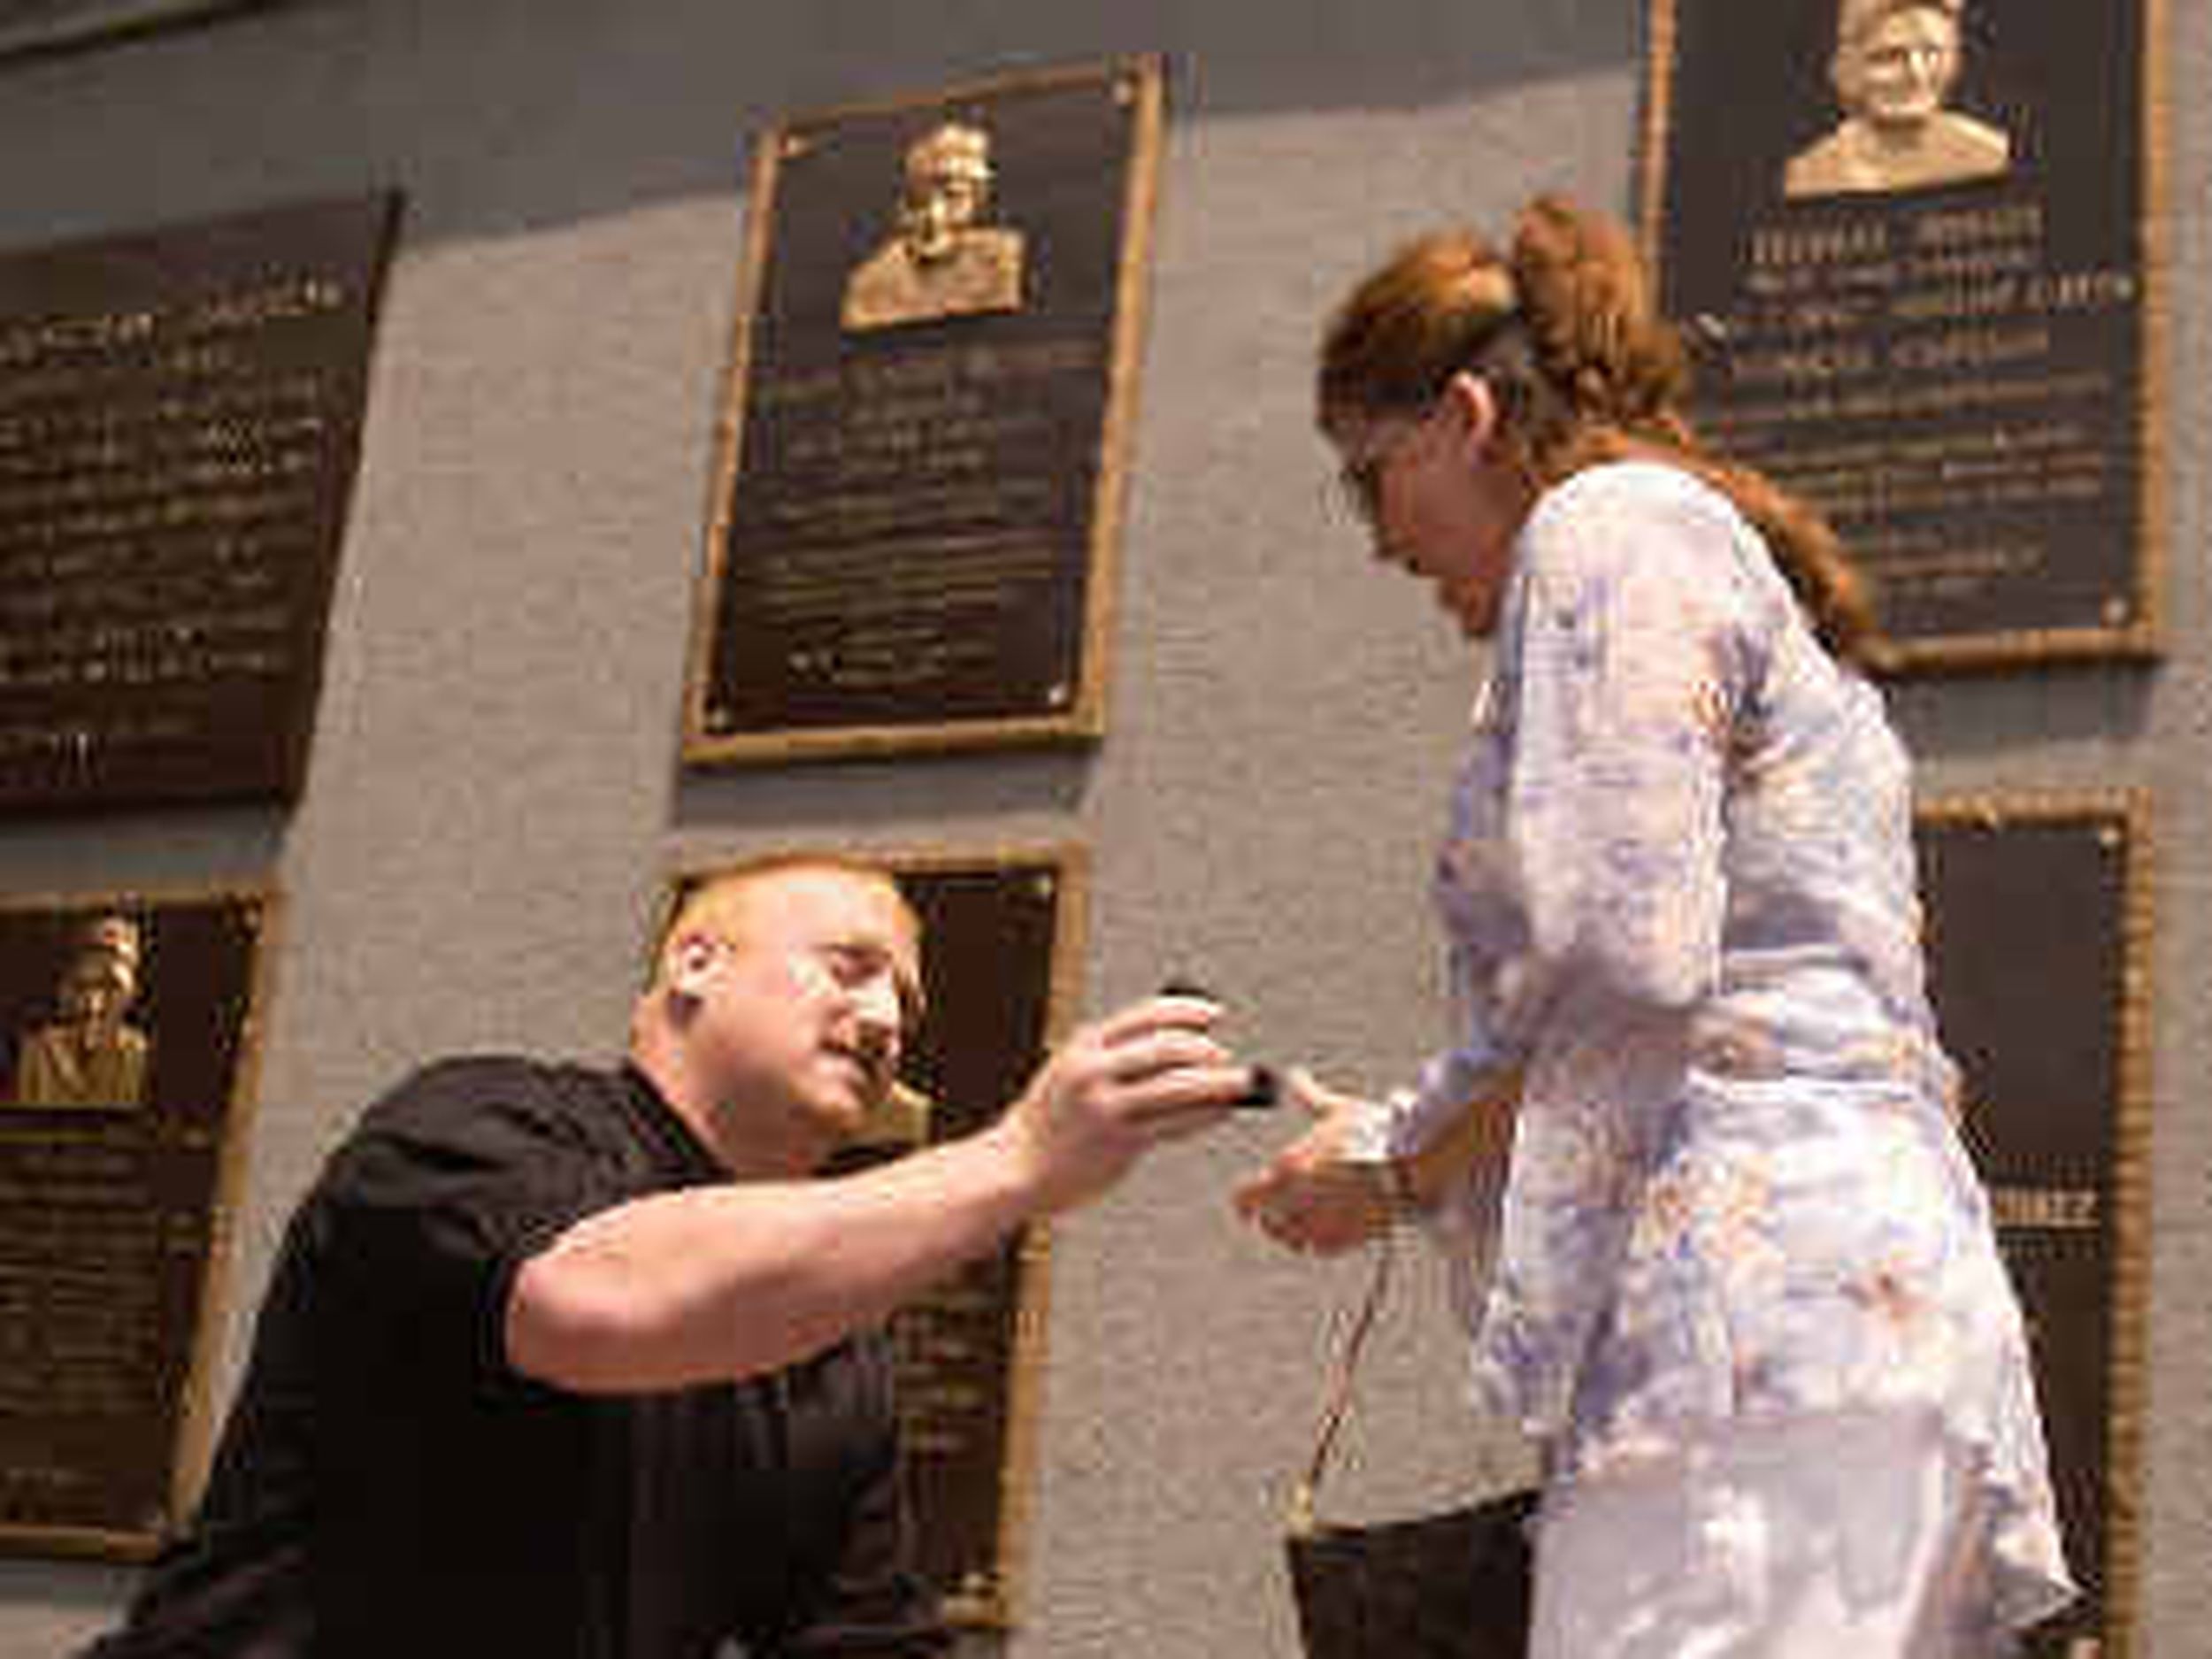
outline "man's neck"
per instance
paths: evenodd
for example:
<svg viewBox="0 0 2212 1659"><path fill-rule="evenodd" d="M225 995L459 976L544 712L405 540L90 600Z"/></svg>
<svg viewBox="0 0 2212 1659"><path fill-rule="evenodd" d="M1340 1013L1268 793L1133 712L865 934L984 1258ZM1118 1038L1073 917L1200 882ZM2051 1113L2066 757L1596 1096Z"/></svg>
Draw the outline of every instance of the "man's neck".
<svg viewBox="0 0 2212 1659"><path fill-rule="evenodd" d="M749 1110L745 1102L718 1100L699 1084L678 1053L660 1052L647 1044L634 1051L630 1058L666 1103L733 1179L748 1181L802 1180L816 1175L836 1149L817 1128L793 1121L787 1114Z"/></svg>

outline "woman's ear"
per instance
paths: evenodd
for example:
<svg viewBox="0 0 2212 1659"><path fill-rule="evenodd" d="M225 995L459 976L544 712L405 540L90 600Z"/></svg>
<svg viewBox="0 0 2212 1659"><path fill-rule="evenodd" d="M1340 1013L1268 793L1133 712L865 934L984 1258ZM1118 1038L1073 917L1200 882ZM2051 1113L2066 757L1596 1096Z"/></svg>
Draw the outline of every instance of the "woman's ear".
<svg viewBox="0 0 2212 1659"><path fill-rule="evenodd" d="M1443 399L1459 420L1470 459L1480 459L1488 449L1498 427L1500 413L1497 397L1486 378L1464 369L1454 374L1444 388Z"/></svg>

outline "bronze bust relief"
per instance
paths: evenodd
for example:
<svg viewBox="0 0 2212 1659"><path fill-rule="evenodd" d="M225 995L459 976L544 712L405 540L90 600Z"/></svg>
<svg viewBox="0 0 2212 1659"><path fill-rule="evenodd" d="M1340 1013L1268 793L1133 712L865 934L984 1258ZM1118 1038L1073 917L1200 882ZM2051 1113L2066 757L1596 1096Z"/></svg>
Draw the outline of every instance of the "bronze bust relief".
<svg viewBox="0 0 2212 1659"><path fill-rule="evenodd" d="M1960 71L1960 16L1964 0L1841 0L1831 77L1846 115L1833 131L1788 161L1783 191L1790 198L1847 193L1882 193L2002 175L2010 165L2010 140L2000 128L1944 107Z"/></svg>
<svg viewBox="0 0 2212 1659"><path fill-rule="evenodd" d="M860 331L963 315L1018 311L1023 303L1024 237L1019 230L987 224L993 176L989 134L979 127L947 121L916 142L907 151L897 232L855 269L847 284L842 310L843 327Z"/></svg>

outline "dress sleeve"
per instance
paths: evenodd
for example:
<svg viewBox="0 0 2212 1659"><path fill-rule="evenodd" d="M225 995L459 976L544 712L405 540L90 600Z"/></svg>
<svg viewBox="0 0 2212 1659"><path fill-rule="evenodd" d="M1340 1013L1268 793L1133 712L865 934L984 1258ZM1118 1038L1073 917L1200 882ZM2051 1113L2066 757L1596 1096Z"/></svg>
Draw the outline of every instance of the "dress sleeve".
<svg viewBox="0 0 2212 1659"><path fill-rule="evenodd" d="M1732 541L1746 532L1724 503L1692 484L1656 490L1618 477L1593 488L1565 487L1531 519L1519 550L1523 573L1499 639L1497 754L1479 800L1462 800L1440 866L1440 896L1452 938L1453 988L1462 1018L1458 1041L1427 1062L1417 1087L1394 1096L1371 1133L1371 1145L1394 1156L1423 1146L1471 1096L1512 1075L1562 1032L1616 1033L1622 1039L1694 1006L1717 981L1724 910L1722 798L1749 603Z"/></svg>
<svg viewBox="0 0 2212 1659"><path fill-rule="evenodd" d="M1530 549L1531 580L1521 624L1520 683L1504 813L1504 845L1525 927L1523 954L1500 970L1497 1022L1522 1057L1565 1021L1586 1032L1682 1014L1717 983L1724 907L1722 805L1730 736L1735 719L1744 595L1732 544L1735 522L1717 503L1671 493L1651 499L1624 492L1596 497L1542 524Z"/></svg>

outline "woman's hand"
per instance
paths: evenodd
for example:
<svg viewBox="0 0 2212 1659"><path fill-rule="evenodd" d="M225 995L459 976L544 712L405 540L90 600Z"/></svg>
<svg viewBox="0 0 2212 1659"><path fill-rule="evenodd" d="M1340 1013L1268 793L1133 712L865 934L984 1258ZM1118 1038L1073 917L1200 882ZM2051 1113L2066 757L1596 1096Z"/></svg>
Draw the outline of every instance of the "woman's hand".
<svg viewBox="0 0 2212 1659"><path fill-rule="evenodd" d="M1383 1109L1374 1103L1325 1089L1302 1071L1286 1079L1289 1094L1317 1119L1310 1128L1237 1188L1233 1200L1239 1212L1286 1248L1325 1255L1343 1253L1376 1237L1403 1213L1430 1211L1465 1182L1479 1166L1501 1164L1511 1156L1522 1081L1517 1067L1489 1072L1455 1117L1422 1148L1387 1164L1350 1159L1361 1119Z"/></svg>
<svg viewBox="0 0 2212 1659"><path fill-rule="evenodd" d="M1394 1209L1385 1165L1348 1160L1356 1125L1364 1115L1380 1110L1369 1102L1325 1089L1303 1071L1294 1071L1284 1079L1287 1094L1315 1118L1309 1130L1237 1187L1233 1199L1238 1212L1287 1248L1325 1255L1342 1254L1376 1237L1392 1224Z"/></svg>

